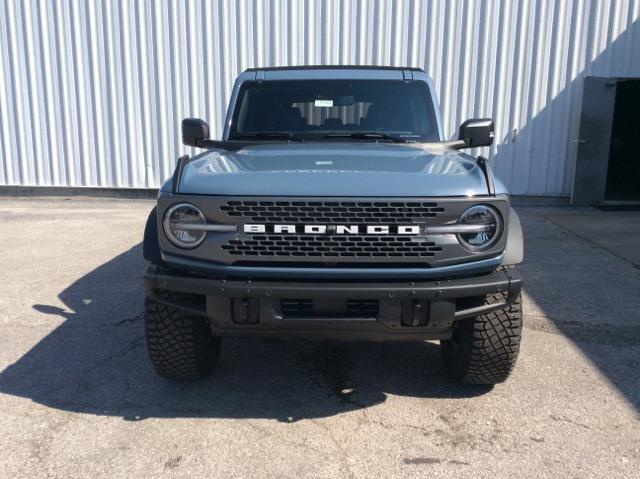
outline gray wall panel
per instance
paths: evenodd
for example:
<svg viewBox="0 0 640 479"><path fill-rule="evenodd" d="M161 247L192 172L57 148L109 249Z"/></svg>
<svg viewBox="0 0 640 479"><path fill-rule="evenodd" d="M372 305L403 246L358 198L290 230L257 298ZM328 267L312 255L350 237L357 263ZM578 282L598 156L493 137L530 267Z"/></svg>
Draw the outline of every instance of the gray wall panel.
<svg viewBox="0 0 640 479"><path fill-rule="evenodd" d="M453 136L459 123L470 116L491 116L496 120L497 145L485 150L503 180L514 194L551 195L569 194L573 179L584 76L640 77L640 0L515 1L511 0L426 1L412 0L223 0L219 1L121 0L0 0L0 184L123 187L155 187L170 175L178 155L190 151L179 143L179 122L186 115L207 118L216 136L222 132L226 105L236 74L248 67L314 64L370 64L423 67L434 79L444 113L445 133Z"/></svg>

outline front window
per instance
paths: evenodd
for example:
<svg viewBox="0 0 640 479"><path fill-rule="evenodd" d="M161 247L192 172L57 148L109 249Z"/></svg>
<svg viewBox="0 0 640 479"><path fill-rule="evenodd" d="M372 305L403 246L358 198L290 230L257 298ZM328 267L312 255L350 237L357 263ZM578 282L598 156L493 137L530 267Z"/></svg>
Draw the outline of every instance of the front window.
<svg viewBox="0 0 640 479"><path fill-rule="evenodd" d="M229 134L231 140L271 135L276 140L279 134L290 135L308 140L350 138L354 134L368 133L392 135L408 141L438 141L439 137L434 110L426 83L421 81L365 80L290 80L282 81L245 82L241 87Z"/></svg>

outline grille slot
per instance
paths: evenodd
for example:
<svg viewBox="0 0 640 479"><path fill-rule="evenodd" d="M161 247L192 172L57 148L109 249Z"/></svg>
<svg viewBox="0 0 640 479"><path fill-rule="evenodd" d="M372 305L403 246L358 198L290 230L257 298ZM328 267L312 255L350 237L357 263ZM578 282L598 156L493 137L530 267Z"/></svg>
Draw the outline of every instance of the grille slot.
<svg viewBox="0 0 640 479"><path fill-rule="evenodd" d="M315 309L314 304L312 299L281 299L281 311L283 316L291 318L337 317L356 318L366 318L377 317L379 310L379 300L357 299L349 299L343 304L344 308L341 307L330 313Z"/></svg>
<svg viewBox="0 0 640 479"><path fill-rule="evenodd" d="M345 224L364 224L381 223L385 224L408 223L436 217L445 210L435 202L409 201L307 201L228 201L219 208L231 218L241 218L260 223L279 223L292 224L296 223Z"/></svg>
<svg viewBox="0 0 640 479"><path fill-rule="evenodd" d="M351 316L362 317L374 317L378 315L379 309L379 302L376 300L347 300L346 305L347 314Z"/></svg>
<svg viewBox="0 0 640 479"><path fill-rule="evenodd" d="M302 317L311 315L313 312L313 304L311 299L281 299L281 311L283 315L287 317L298 316L302 316Z"/></svg>
<svg viewBox="0 0 640 479"><path fill-rule="evenodd" d="M231 255L247 257L265 257L308 257L312 258L325 257L349 257L370 258L381 257L404 258L425 258L434 256L443 248L420 237L391 235L378 236L358 235L339 236L323 235L319 236L311 235L276 235L260 234L251 236L244 239L233 239L221 247Z"/></svg>

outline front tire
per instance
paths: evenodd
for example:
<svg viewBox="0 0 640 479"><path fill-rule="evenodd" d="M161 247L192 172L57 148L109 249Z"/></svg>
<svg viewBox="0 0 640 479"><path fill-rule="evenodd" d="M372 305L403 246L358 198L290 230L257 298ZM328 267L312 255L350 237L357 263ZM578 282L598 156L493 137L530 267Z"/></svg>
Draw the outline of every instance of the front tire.
<svg viewBox="0 0 640 479"><path fill-rule="evenodd" d="M496 311L459 321L454 328L453 335L451 339L441 341L441 349L446 367L455 378L467 383L480 384L494 384L504 382L512 371L515 365L520 346L522 330L522 316L521 299L519 295L510 307ZM490 304L505 300L501 293L486 296L485 303Z"/></svg>
<svg viewBox="0 0 640 479"><path fill-rule="evenodd" d="M145 300L145 332L148 350L151 361L157 373L164 378L177 381L195 380L207 376L214 368L218 360L221 343L221 339L213 335L208 320L185 312L165 304L159 303L148 297ZM194 296L184 293L165 291L161 291L157 293L161 299L174 303L189 305L194 303Z"/></svg>

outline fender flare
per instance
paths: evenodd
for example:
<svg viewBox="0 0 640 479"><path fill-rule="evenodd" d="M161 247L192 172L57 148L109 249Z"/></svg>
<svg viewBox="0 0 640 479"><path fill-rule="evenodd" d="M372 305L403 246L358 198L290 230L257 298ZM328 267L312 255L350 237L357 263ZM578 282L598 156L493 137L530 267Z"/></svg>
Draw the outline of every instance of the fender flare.
<svg viewBox="0 0 640 479"><path fill-rule="evenodd" d="M162 257L158 237L157 214L157 206L154 206L147 219L144 232L143 247L143 257L148 261L156 265L163 265Z"/></svg>
<svg viewBox="0 0 640 479"><path fill-rule="evenodd" d="M507 233L507 241L505 251L502 262L503 265L512 265L521 263L523 261L524 249L523 233L519 217L515 210L510 206L509 213L509 217Z"/></svg>

